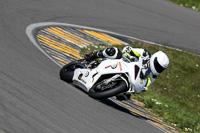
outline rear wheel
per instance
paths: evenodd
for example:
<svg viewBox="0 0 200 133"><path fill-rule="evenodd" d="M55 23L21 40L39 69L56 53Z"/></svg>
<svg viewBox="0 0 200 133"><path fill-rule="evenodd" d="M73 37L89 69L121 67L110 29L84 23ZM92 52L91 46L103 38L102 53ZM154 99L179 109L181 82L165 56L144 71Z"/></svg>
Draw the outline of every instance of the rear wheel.
<svg viewBox="0 0 200 133"><path fill-rule="evenodd" d="M127 91L127 86L124 80L119 80L115 81L111 81L110 83L106 84L105 85L104 81L102 81L96 84L90 89L88 93L90 97L91 96L92 98L99 99L103 99L117 95L123 92Z"/></svg>
<svg viewBox="0 0 200 133"><path fill-rule="evenodd" d="M71 83L72 81L73 76L74 74L74 70L78 68L82 68L82 66L78 65L77 61L74 61L72 62L68 64L67 64L61 68L60 73L60 78L65 81Z"/></svg>

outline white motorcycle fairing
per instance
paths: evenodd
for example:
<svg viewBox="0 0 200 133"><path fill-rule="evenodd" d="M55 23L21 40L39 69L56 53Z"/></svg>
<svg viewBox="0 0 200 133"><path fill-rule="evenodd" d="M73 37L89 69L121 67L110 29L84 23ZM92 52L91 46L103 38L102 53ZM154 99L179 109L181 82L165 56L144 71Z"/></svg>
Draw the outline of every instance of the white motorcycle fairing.
<svg viewBox="0 0 200 133"><path fill-rule="evenodd" d="M119 77L121 77L126 83L128 88L130 89L126 92L127 94L134 93L140 93L143 89L144 91L144 86L146 85L147 81L147 79L143 79L143 81L140 77L140 75L142 67L142 59L138 59L140 60L137 62L126 62L122 60L124 59L109 59L102 61L95 69L89 69L77 68L74 72L73 80L73 84L77 85L85 91L88 92L91 88L98 80L102 75L115 74L117 74L110 80L114 80L114 78ZM127 78L123 78L121 75L121 74L126 75Z"/></svg>

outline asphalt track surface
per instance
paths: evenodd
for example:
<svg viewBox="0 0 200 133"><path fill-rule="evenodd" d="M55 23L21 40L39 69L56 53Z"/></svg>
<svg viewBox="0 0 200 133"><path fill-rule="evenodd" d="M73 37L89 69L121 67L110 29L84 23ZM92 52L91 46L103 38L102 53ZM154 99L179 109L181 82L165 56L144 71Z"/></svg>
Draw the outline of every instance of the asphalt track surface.
<svg viewBox="0 0 200 133"><path fill-rule="evenodd" d="M43 22L62 22L98 28L115 32L135 37L169 45L182 49L199 53L200 51L200 14L192 10L183 7L179 7L169 2L162 0L83 0L37 0L33 1L29 0L1 0L0 3L0 64L0 133L78 133L83 132L87 133L130 132L138 133L145 132L154 133L163 131L156 128L145 121L138 118L134 117L118 108L114 108L104 103L94 100L81 91L70 85L60 80L58 75L60 67L54 63L35 47L28 38L25 32L27 26L34 23Z"/></svg>

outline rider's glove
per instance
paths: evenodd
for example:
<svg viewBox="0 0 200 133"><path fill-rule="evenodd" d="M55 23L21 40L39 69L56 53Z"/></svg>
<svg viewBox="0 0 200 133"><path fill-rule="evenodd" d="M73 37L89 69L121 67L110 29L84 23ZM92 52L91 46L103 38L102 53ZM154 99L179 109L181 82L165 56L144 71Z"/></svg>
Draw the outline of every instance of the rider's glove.
<svg viewBox="0 0 200 133"><path fill-rule="evenodd" d="M127 47L124 47L123 51L128 52L126 53L130 53L132 48L129 46L125 46Z"/></svg>
<svg viewBox="0 0 200 133"><path fill-rule="evenodd" d="M144 50L143 57L142 58L144 63L142 64L146 64L149 60L150 62L151 54L146 50Z"/></svg>
<svg viewBox="0 0 200 133"><path fill-rule="evenodd" d="M90 60L94 59L94 56L95 58L93 51L92 53L88 53L84 55L84 57L86 61L90 61Z"/></svg>
<svg viewBox="0 0 200 133"><path fill-rule="evenodd" d="M150 62L150 57L148 56L144 56L146 57L142 57L143 63L142 61L143 66L144 64L148 64L149 60Z"/></svg>
<svg viewBox="0 0 200 133"><path fill-rule="evenodd" d="M149 61L150 59L150 57L148 56L142 57L144 59L142 60Z"/></svg>

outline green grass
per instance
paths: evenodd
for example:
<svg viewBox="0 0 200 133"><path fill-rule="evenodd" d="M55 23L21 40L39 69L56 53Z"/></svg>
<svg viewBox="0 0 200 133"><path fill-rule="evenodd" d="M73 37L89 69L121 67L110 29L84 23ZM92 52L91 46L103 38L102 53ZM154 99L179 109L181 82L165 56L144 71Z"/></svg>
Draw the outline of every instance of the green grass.
<svg viewBox="0 0 200 133"><path fill-rule="evenodd" d="M200 11L200 0L169 0L180 5L181 6L183 6L194 9L195 10Z"/></svg>
<svg viewBox="0 0 200 133"><path fill-rule="evenodd" d="M200 77L200 56L195 54L184 52L178 51L171 49L159 46L147 44L137 43L129 46L143 48L147 50L152 54L157 51L160 50L166 53L170 59L170 63L167 69L163 73L159 75L156 81L150 86L148 91L144 93L134 96L133 94L132 98L142 101L145 105L145 107L152 109L152 111L164 119L164 121L170 125L182 130L184 132L200 132L200 85L199 81ZM82 56L86 53L99 50L108 47L104 45L92 45L87 48L82 49L80 53ZM122 50L124 46L115 46Z"/></svg>

